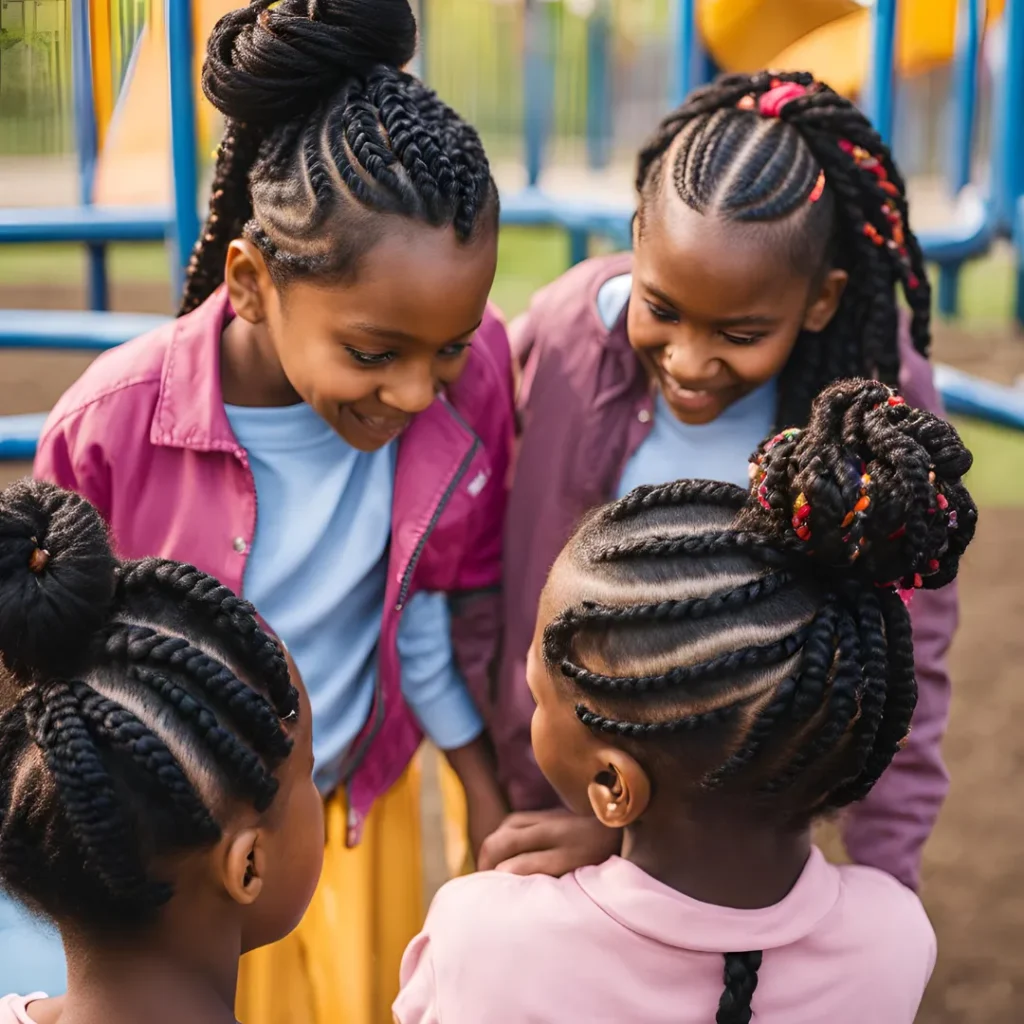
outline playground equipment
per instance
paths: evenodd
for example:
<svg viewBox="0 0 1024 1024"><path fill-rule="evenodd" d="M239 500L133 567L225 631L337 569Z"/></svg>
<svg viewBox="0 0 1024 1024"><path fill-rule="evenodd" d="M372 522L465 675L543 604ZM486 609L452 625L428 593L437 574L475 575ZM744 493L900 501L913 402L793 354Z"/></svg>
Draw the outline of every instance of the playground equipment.
<svg viewBox="0 0 1024 1024"><path fill-rule="evenodd" d="M72 0L75 99L83 204L68 210L0 210L0 242L79 242L89 247L92 314L0 313L0 348L62 348L99 351L143 332L159 320L106 313L105 244L117 241L167 240L173 253L176 288L200 225L198 210L198 137L194 55L198 23L206 32L218 5L230 7L235 0L167 0L165 25L149 21L130 60L141 61L158 44L165 45L168 89L164 103L170 140L170 203L138 207L95 204L100 137L117 140L119 125L104 88L94 88L92 61L95 12L105 0ZM981 0L957 0L954 97L955 157L951 183L961 196L958 218L947 229L920 235L926 256L940 265L940 306L953 312L959 266L986 251L996 236L1016 239L1019 255L1024 229L1024 0L1006 0L1004 22L1007 50L994 119L993 179L984 193L970 186L970 163L974 130L982 19ZM539 188L550 110L551 61L541 0L524 0L524 146L529 185L522 193L502 196L502 224L559 228L569 235L571 260L584 259L595 235L629 245L632 206L553 199ZM861 101L885 139L891 136L897 48L897 1L877 0L870 14L870 62ZM991 384L942 368L937 376L950 412L963 412L1024 431L1024 392ZM710 61L702 43L696 0L677 0L673 17L671 103L708 76ZM0 459L30 458L43 416L0 418ZM602 66L607 64L608 0L594 0L592 31L587 36L588 48ZM588 105L588 127L600 121L606 80L596 75ZM1024 325L1024 263L1018 264L1017 319ZM421 33L428 41L432 27L428 8L421 5Z"/></svg>

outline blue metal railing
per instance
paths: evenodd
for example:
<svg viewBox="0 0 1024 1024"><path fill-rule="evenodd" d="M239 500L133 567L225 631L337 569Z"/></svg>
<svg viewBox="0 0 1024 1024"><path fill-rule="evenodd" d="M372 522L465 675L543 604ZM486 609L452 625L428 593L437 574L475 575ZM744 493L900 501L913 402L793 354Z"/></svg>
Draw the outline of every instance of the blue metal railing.
<svg viewBox="0 0 1024 1024"><path fill-rule="evenodd" d="M1007 54L995 115L994 182L988 197L970 189L970 159L976 106L981 0L961 0L955 78L954 148L950 182L960 193L958 217L948 229L919 235L926 255L942 267L947 307L955 309L956 277L961 263L986 251L996 233L1015 236L1018 255L1024 242L1024 0L1008 0L1006 18ZM106 209L86 204L72 211L49 211L30 222L23 211L0 212L0 241L77 241L90 245L94 255L109 241L170 238L175 248L175 278L178 283L198 233L196 108L193 87L192 6L190 0L176 0L168 6L174 209ZM541 173L552 110L551 25L543 4L528 0L524 91L528 116L524 143L530 188L517 195L503 196L503 225L558 227L568 233L573 261L586 258L591 236L604 236L625 247L630 243L631 206L550 199L535 187ZM148 329L159 321L103 314L4 313L0 315L0 347L105 349ZM1024 390L1005 388L938 366L937 379L948 409L1024 430ZM885 137L891 133L894 87L893 70L897 0L878 0L872 19L872 50L867 107ZM670 94L675 102L708 76L709 63L696 31L696 0L677 0L673 45L676 66ZM76 0L76 64L83 88L75 90L80 115L85 110L79 139L84 201L91 197L91 181L95 160L95 128L90 87L86 101L87 66L88 14L86 0ZM30 456L41 417L0 418L0 459ZM91 258L90 291L95 304L105 291L105 279ZM1024 324L1024 263L1018 263L1017 317ZM609 110L607 99L595 104L590 127L596 136L599 110ZM600 25L592 43L597 54L609 41L600 37ZM598 81L608 87L607 66Z"/></svg>

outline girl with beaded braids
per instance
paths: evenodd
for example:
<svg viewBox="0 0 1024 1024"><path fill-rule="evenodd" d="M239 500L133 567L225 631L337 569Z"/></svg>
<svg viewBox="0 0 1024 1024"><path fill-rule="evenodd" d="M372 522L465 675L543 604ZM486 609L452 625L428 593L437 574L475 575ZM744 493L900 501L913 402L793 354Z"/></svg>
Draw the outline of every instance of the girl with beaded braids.
<svg viewBox="0 0 1024 1024"><path fill-rule="evenodd" d="M323 804L313 782L312 710L304 686L282 650L259 626L252 607L194 567L157 559L120 563L112 555L105 525L97 511L79 496L46 483L23 481L0 492L0 887L58 925L68 957L67 995L0 997L0 1024L45 1024L66 1019L88 1024L202 1022L232 1024L239 953L279 939L298 924L317 886L323 855Z"/></svg>
<svg viewBox="0 0 1024 1024"><path fill-rule="evenodd" d="M158 555L194 563L252 602L292 653L309 689L315 718L316 781L327 802L328 842L323 883L303 924L287 941L243 961L239 1014L248 1024L269 1024L305 1005L317 1024L358 1024L387 1018L403 948L423 922L417 775L413 759L425 732L445 754L465 790L469 837L474 849L507 813L484 732L498 633L503 523L514 420L511 360L504 326L487 302L496 264L498 197L475 130L402 68L413 54L417 28L407 0L257 0L221 19L208 42L203 90L226 119L206 225L191 262L181 315L176 323L99 358L54 409L41 440L35 474L81 492L102 511L123 557Z"/></svg>
<svg viewBox="0 0 1024 1024"><path fill-rule="evenodd" d="M558 878L493 871L459 879L439 891L422 933L407 951L396 1015L399 1024L460 1024L485 1020L624 1021L647 1024L865 1024L912 1024L935 961L935 937L918 897L888 874L868 866L832 866L811 843L812 821L866 797L907 739L917 697L911 624L905 601L950 584L976 528L977 510L961 479L973 461L951 425L910 405L879 381L847 380L829 387L815 403L806 430L786 429L756 450L748 492L730 483L688 480L641 488L585 516L555 563L543 593L528 662L528 680L536 705L531 728L537 762L566 805L622 835L621 856Z"/></svg>
<svg viewBox="0 0 1024 1024"><path fill-rule="evenodd" d="M607 856L617 838L550 809L557 799L527 754L532 707L524 675L536 606L549 567L584 511L638 487L687 476L743 482L749 450L777 426L806 423L812 399L833 380L858 375L875 376L898 388L912 405L941 412L928 361L929 291L919 248L910 229L904 184L877 132L854 106L807 74L732 75L696 91L666 119L640 156L633 254L587 261L541 292L526 315L512 327L513 349L523 368L519 401L522 438L507 520L506 559L518 569L506 582L505 646L498 693L505 709L498 741L499 767L519 816L490 843L483 862L558 873ZM939 749L950 704L946 652L956 626L956 594L950 589L925 594L913 607L920 700L912 738L883 783L843 821L846 846L854 861L884 869L912 888L917 885L921 848L930 834L949 785Z"/></svg>

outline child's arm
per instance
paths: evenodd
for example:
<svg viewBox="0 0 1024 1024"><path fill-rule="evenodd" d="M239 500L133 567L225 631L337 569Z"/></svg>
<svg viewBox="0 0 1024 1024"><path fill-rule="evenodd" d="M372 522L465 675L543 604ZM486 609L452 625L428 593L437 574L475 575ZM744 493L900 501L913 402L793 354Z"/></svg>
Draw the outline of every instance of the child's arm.
<svg viewBox="0 0 1024 1024"><path fill-rule="evenodd" d="M454 662L447 597L443 594L419 592L411 598L405 610L398 634L398 649L401 661L403 694L428 737L443 751L465 790L471 847L475 858L484 839L501 823L507 811L497 780L497 774L489 743L484 733L484 723Z"/></svg>
<svg viewBox="0 0 1024 1024"><path fill-rule="evenodd" d="M958 622L958 590L954 584L937 591L916 590L910 608L913 631L918 699L907 744L864 801L851 808L845 817L844 838L848 853L854 862L882 869L913 890L918 886L922 848L930 835L948 791L949 779L942 757L941 744L948 721L951 687L946 658ZM901 390L909 405L945 416L934 381L931 364L912 347L905 314L900 324Z"/></svg>

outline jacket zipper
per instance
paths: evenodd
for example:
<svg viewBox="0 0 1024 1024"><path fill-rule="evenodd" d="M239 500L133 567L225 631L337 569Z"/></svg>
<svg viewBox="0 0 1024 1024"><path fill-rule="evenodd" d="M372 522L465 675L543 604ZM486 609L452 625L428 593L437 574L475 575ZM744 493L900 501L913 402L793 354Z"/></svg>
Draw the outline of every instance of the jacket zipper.
<svg viewBox="0 0 1024 1024"><path fill-rule="evenodd" d="M412 575L424 548L440 517L481 446L480 440L460 415L449 405L449 410L473 438L473 444L461 463L441 498L416 548L403 575L395 610L401 613L410 588ZM379 668L375 675L374 703L376 712L371 726L356 749L351 752L341 776L341 785L346 788L361 764L370 746L382 727L384 718L384 704L381 694L382 686ZM350 830L357 824L351 802L348 801L347 823Z"/></svg>

